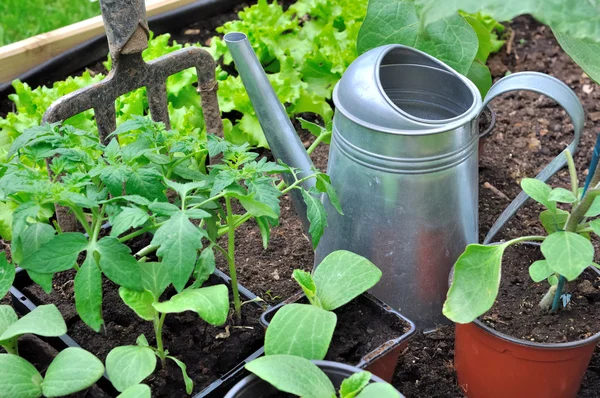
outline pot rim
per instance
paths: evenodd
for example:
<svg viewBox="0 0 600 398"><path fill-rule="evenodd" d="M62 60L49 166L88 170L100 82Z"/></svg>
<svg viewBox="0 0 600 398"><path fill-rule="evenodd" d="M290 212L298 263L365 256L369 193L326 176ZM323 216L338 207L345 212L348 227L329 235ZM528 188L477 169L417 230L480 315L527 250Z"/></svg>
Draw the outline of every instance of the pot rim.
<svg viewBox="0 0 600 398"><path fill-rule="evenodd" d="M585 339L570 342L560 343L544 343L534 342L514 337L498 331L483 323L479 318L479 317L470 323L473 324L484 330L494 336L503 340L519 345L531 348L544 349L570 349L575 348L600 341L600 331ZM519 244L535 246L541 246L541 243L537 242L522 242ZM451 284L454 271L454 265L449 273L449 284ZM591 266L587 267L600 276L600 270L594 267ZM501 244L501 242L495 242L488 245L496 245ZM455 323L455 325L468 325L466 324L461 324Z"/></svg>

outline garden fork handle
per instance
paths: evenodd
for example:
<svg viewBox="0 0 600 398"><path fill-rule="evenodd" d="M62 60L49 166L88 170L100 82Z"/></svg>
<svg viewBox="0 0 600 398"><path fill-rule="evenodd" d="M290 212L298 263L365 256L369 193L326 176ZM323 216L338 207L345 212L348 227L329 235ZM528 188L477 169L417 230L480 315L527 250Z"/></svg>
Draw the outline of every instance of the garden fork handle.
<svg viewBox="0 0 600 398"><path fill-rule="evenodd" d="M118 62L120 54L133 54L140 53L148 47L149 28L146 18L146 10L144 0L100 0L101 10L109 46L110 55L114 63Z"/></svg>
<svg viewBox="0 0 600 398"><path fill-rule="evenodd" d="M564 109L570 118L574 128L574 138L564 151L551 161L535 178L545 181L568 163L565 153L568 149L574 155L584 126L584 109L576 94L563 82L548 75L536 72L520 72L504 77L492 86L484 100L482 109L492 100L502 94L513 91L525 90L539 93L552 99ZM493 225L484 240L484 244L490 243L502 226L513 216L529 197L525 192L520 192L517 196L503 212Z"/></svg>

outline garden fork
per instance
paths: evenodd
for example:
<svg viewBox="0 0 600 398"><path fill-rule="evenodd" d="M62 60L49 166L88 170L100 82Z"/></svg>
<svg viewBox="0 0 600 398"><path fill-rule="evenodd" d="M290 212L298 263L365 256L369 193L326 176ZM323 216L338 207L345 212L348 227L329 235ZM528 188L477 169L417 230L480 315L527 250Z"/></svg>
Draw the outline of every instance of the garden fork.
<svg viewBox="0 0 600 398"><path fill-rule="evenodd" d="M106 145L108 135L116 129L116 117L115 102L118 97L142 87L146 87L151 118L155 121L164 123L170 129L166 85L166 81L169 76L188 68L196 67L203 114L207 132L223 136L223 127L217 100L217 83L215 77L215 62L209 52L197 47L188 47L168 54L149 62L143 60L142 53L148 46L149 29L146 19L146 12L144 0L100 0L101 8L112 61L112 69L104 80L60 98L49 107L43 117L43 122L51 123L64 120L90 109L94 110L100 142ZM66 213L66 209L57 206L57 220L65 232L75 230L77 224L73 216Z"/></svg>

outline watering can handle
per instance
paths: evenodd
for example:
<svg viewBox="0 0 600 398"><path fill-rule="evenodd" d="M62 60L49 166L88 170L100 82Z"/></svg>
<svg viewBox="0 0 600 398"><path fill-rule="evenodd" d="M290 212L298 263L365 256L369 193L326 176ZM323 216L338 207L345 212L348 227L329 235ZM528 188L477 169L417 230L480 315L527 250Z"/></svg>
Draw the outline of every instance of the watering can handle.
<svg viewBox="0 0 600 398"><path fill-rule="evenodd" d="M555 78L548 75L536 72L520 72L504 77L492 86L484 100L482 109L492 100L498 96L507 92L525 90L540 93L556 101L568 114L574 127L574 138L564 151L551 161L535 178L545 181L559 170L564 167L567 162L565 151L568 150L573 154L576 150L582 131L584 123L584 110L577 96L566 84ZM520 193L503 212L490 229L483 243L488 245L502 227L517 211L526 201L529 197L524 191Z"/></svg>

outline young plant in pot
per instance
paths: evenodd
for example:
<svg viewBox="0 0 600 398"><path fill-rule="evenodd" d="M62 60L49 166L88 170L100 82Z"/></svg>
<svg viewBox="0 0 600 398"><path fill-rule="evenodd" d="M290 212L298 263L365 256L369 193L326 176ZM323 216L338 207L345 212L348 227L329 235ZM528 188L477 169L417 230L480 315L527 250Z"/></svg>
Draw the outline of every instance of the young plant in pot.
<svg viewBox="0 0 600 398"><path fill-rule="evenodd" d="M404 397L389 384L368 372L355 367L328 361L310 361L302 357L290 355L273 355L259 358L247 364L245 368L254 374L247 377L234 386L224 398L263 398L289 396L298 396L306 398L399 398Z"/></svg>
<svg viewBox="0 0 600 398"><path fill-rule="evenodd" d="M548 236L525 236L491 245L470 244L455 263L452 283L442 312L456 324L455 351L455 366L459 383L468 397L505 397L512 396L575 397L600 335L600 330L592 331L579 341L540 343L499 332L477 319L493 308L495 302L510 299L509 293L499 298L502 259L508 247L525 242L541 242L540 249L544 258L527 265L530 277L536 283L548 283L547 294L540 294L538 309L542 314L565 311L570 296L565 290L566 284L579 278L590 265L594 266L594 247L590 240L590 233L600 234L600 204L600 173L594 161L584 187L580 190L572 155L566 151L572 189L552 188L540 180L527 178L522 180L521 186L530 197L545 207L538 217ZM555 316L546 323L551 329L553 322L578 316L573 312L567 317ZM527 289L526 285L515 285L517 289ZM570 207L570 212L559 207ZM537 285L529 283L530 289Z"/></svg>
<svg viewBox="0 0 600 398"><path fill-rule="evenodd" d="M300 356L310 360L323 360L329 351L336 328L348 331L347 338L351 340L349 327L360 327L355 324L339 324L335 311L358 298L369 305L359 311L371 311L376 313L377 324L362 325L374 329L373 335L393 318L394 326L405 330L394 330L394 338L370 346L369 353L362 354L358 367L366 367L384 379L390 381L396 366L397 359L401 350L414 330L414 325L400 315L383 304L372 301L369 295L361 296L378 282L382 275L381 270L367 259L349 251L339 250L330 254L317 266L312 275L302 270L294 270L293 277L300 285L309 304L298 303L301 299L300 294L288 300L281 306L274 307L263 314L262 321L267 327L265 338L265 352L266 356L277 355L291 355ZM274 313L272 319L267 324L266 319ZM359 342L355 342L354 351L360 346ZM361 316L357 313L354 318Z"/></svg>

